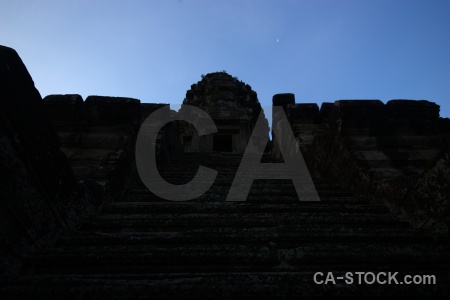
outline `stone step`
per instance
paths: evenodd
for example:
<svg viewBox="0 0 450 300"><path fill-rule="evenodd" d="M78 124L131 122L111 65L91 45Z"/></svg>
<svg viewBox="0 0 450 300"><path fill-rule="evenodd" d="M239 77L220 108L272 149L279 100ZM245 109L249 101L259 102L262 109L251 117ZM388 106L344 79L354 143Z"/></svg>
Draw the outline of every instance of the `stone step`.
<svg viewBox="0 0 450 300"><path fill-rule="evenodd" d="M259 189L252 187L249 191L249 196L252 197L289 197L298 198L297 193L294 187L286 188L282 188L278 187L274 188L267 187ZM207 192L199 197L221 196L224 200L226 196L227 196L231 186L219 185L213 185ZM348 197L352 195L351 193L345 191L337 190L318 190L317 192L319 197ZM140 197L147 196L152 196L152 194L149 190L147 194L141 194L131 195L127 194L121 197L132 197L136 196ZM300 194L300 198L305 195Z"/></svg>
<svg viewBox="0 0 450 300"><path fill-rule="evenodd" d="M394 166L401 169L405 169L409 168L416 169L421 169L421 170L429 164L429 160L423 159L408 159L400 160L398 159L394 160L390 159L382 160L372 160L366 159L368 160L361 160L360 164L363 166L370 166L370 168L389 168Z"/></svg>
<svg viewBox="0 0 450 300"><path fill-rule="evenodd" d="M274 181L270 180L271 181L261 180L254 180L252 184L252 189L266 189L272 187L279 189L290 189L295 190L293 185L290 180L278 180ZM319 191L334 191L341 192L345 191L340 188L340 187L336 185L326 184L319 184L315 183L315 188ZM126 195L140 195L144 194L145 195L151 193L147 187L143 186L138 187L130 189L126 191ZM231 182L227 182L221 181L218 179L214 182L213 186L226 186L231 187Z"/></svg>
<svg viewBox="0 0 450 300"><path fill-rule="evenodd" d="M294 186L291 182L287 182L280 180L275 181L271 180L254 180L251 186L251 191L255 191L262 190L267 191L271 189L280 190L288 190L292 192L296 192ZM327 192L329 193L334 191L338 194L345 195L349 196L351 193L333 185L315 184L316 190L320 192ZM145 195L152 194L150 190L143 185L138 187L130 189L126 191L125 195ZM212 188L220 187L221 188L225 187L229 189L231 187L232 181L226 181L219 177L216 179L211 187ZM180 184L184 184L190 180L184 180L186 181L178 180Z"/></svg>
<svg viewBox="0 0 450 300"><path fill-rule="evenodd" d="M327 272L331 272L335 281L331 281L326 284L315 284L314 279L315 271L285 272L191 272L167 274L168 273L132 274L71 274L67 276L56 275L43 275L25 276L16 282L0 285L0 292L9 295L8 299L35 299L40 298L63 299L149 299L149 294L160 299L191 298L235 299L244 297L256 299L276 295L276 299L291 299L299 297L319 297L328 298L342 296L372 297L376 295L395 295L399 297L429 297L433 298L448 296L450 276L447 272L435 272L436 284L423 284L419 285L399 284L372 284L358 283L358 277L356 273L352 273L353 284L346 284L344 280L336 279L340 277L345 278L346 273L360 271L368 272L367 269L357 267L339 270L324 266L320 271L325 276L318 276L318 280L325 280ZM402 283L405 275L431 275L420 270L413 273L409 271L399 272L395 278ZM381 270L375 267L369 271ZM396 271L384 269L385 272Z"/></svg>
<svg viewBox="0 0 450 300"><path fill-rule="evenodd" d="M199 175L193 174L189 175L181 174L173 174L169 176L161 176L164 180L173 184L184 184L191 181L195 178L203 182L209 182L210 178L203 175ZM231 173L225 174L220 172L214 179L213 184L232 186L231 185L235 179L235 173ZM252 185L254 181L255 183L254 184L259 187L268 186L275 186L280 184L289 185L293 185L292 181L286 182L282 182L281 180L267 179L264 183L261 179L261 182L255 182L256 181L252 175L251 177L247 178L240 177L239 179L245 179L252 180ZM302 183L306 181L302 181Z"/></svg>
<svg viewBox="0 0 450 300"><path fill-rule="evenodd" d="M164 175L168 175L172 174L176 176L180 174L190 174L195 175L198 171L198 166L190 168L188 168L184 166L180 166L178 167L174 167L170 169L166 169L160 170L158 169L159 174ZM238 169L237 167L230 166L228 165L220 167L216 165L202 165L203 167L211 169L216 171L220 174L224 173L227 174L232 174L234 178L234 176ZM255 171L254 173L259 174L261 174Z"/></svg>
<svg viewBox="0 0 450 300"><path fill-rule="evenodd" d="M266 180L254 179L252 182L252 187L261 188L268 186L278 186L283 188L288 187L293 187L293 182L289 179ZM313 181L314 185L317 190L337 190L339 191L344 189L336 185L317 183ZM129 189L125 192L130 194L135 193L145 193L149 190L143 185L139 185L139 186ZM220 180L225 179L219 176L214 183L215 185ZM225 185L231 186L232 182L229 182ZM176 177L168 179L174 180Z"/></svg>
<svg viewBox="0 0 450 300"><path fill-rule="evenodd" d="M189 160L191 161L186 161L172 162L163 166L157 167L160 172L172 172L177 170L189 172L191 171L195 171L201 166L215 169L219 171L224 170L237 170L240 164L240 161L224 161L210 162L212 161L207 162L198 160Z"/></svg>
<svg viewBox="0 0 450 300"><path fill-rule="evenodd" d="M160 167L163 169L174 169L181 166L187 166L185 167L202 165L217 166L233 166L238 167L242 160L242 156L238 156L224 159L217 159L205 157L188 157L182 158L177 158L173 159L166 164Z"/></svg>
<svg viewBox="0 0 450 300"><path fill-rule="evenodd" d="M232 159L225 159L223 160L215 159L193 158L187 157L183 159L176 159L172 160L167 164L159 168L162 170L174 170L180 167L187 168L196 168L200 165L207 167L216 167L218 168L223 167L227 168L231 167L236 168L241 164L241 157L237 157ZM275 162L266 162L269 163L277 163ZM265 161L260 163L266 163Z"/></svg>
<svg viewBox="0 0 450 300"><path fill-rule="evenodd" d="M299 199L296 194L288 195L266 196L268 195L254 196L250 194L243 203L266 204L295 204L299 202L311 202L304 198ZM367 200L359 198L344 196L321 196L319 193L320 201L314 201L317 202L327 202L346 204L368 204ZM118 202L173 202L175 201L166 200L154 195L124 195L118 198ZM186 202L226 202L226 196L221 193L206 193L200 197Z"/></svg>
<svg viewBox="0 0 450 300"><path fill-rule="evenodd" d="M252 227L265 227L285 225L304 225L302 226L328 224L337 226L344 225L352 227L408 227L409 223L400 220L394 216L386 214L359 213L355 214L331 212L327 213L320 212L316 213L293 212L275 213L169 213L165 214L161 213L149 214L100 214L93 219L82 223L81 229L93 228L98 229L119 228L123 229L131 227L134 228L164 228L219 227L230 226L247 228Z"/></svg>
<svg viewBox="0 0 450 300"><path fill-rule="evenodd" d="M213 153L209 154L183 154L159 170L166 181L183 185L195 176L199 165L219 170L218 176L209 191L199 198L190 201L176 202L162 199L148 190L142 183L129 190L114 203L106 204L97 216L83 222L78 230L61 237L54 248L40 251L27 260L20 279L8 285L0 285L0 292L6 291L15 298L38 298L43 295L61 299L76 295L80 298L123 298L174 297L201 298L208 297L234 299L234 296L292 298L307 294L313 296L331 296L336 286L315 284L313 280L314 273L332 271L338 273L357 271L405 272L405 274L438 274L438 285L422 285L340 284L339 292L356 292L359 296L385 293L410 296L435 295L437 291L449 290L446 280L450 279L450 243L445 237L411 228L408 223L390 214L384 205L370 203L326 182L315 181L315 186L322 201L300 201L291 180L254 180L246 202L226 202L226 197L242 158L241 154ZM275 162L269 156L265 155L262 161Z"/></svg>
<svg viewBox="0 0 450 300"><path fill-rule="evenodd" d="M369 268L383 264L399 271L409 267L413 261L416 269L420 266L437 270L450 268L450 246L434 246L394 244L395 245L372 244L312 243L298 243L297 247L278 249L274 243L265 245L243 245L227 244L213 245L207 244L185 245L126 245L67 246L39 252L27 261L29 269L34 269L36 274L68 274L91 273L103 274L120 273L183 272L220 271L259 271L283 271L319 270L325 264L336 269L345 265L346 267L365 266Z"/></svg>
<svg viewBox="0 0 450 300"><path fill-rule="evenodd" d="M123 214L136 213L228 213L269 213L292 212L321 212L325 213L329 212L356 213L388 213L386 206L380 204L376 205L346 204L333 203L320 201L315 203L298 201L298 203L292 204L264 204L256 205L241 203L230 202L214 203L204 203L200 204L195 202L117 202L106 205L102 209L102 213L119 213Z"/></svg>
<svg viewBox="0 0 450 300"><path fill-rule="evenodd" d="M161 169L166 169L175 168L178 166L194 166L198 165L217 166L238 166L244 161L243 156L227 157L220 158L212 157L192 157L188 156L183 158L177 158L173 159L166 164L161 165ZM265 164L271 164L284 163L283 161L279 161L271 158L263 157L258 163Z"/></svg>
<svg viewBox="0 0 450 300"><path fill-rule="evenodd" d="M235 264L239 265L241 269L249 269L253 266L259 267L280 265L277 249L265 246L222 244L218 245L198 244L196 245L120 245L61 247L34 255L28 262L30 268L37 270L34 274L43 273L86 273L149 272L162 272L212 270L216 267L221 267L225 268Z"/></svg>
<svg viewBox="0 0 450 300"><path fill-rule="evenodd" d="M70 235L62 236L58 242L57 246L102 245L110 244L145 245L163 244L167 245L196 244L202 244L206 241L211 244L232 243L246 244L273 243L280 247L297 247L299 243L403 243L433 245L445 242L445 238L411 228L402 228L358 227L325 225L317 226L284 226L262 227L242 228L238 227L204 228L191 229L185 228L176 228L172 229L155 227L147 230L129 228L125 231L119 229L113 232L89 230L85 231L81 230Z"/></svg>
<svg viewBox="0 0 450 300"><path fill-rule="evenodd" d="M224 170L237 170L241 163L241 159L235 160L209 160L209 161L194 159L190 159L188 158L184 160L175 160L165 165L157 167L161 172L170 171L175 171L179 169L182 171L196 171L200 165L209 168L215 169L219 171ZM263 164L268 163L272 164L279 162L269 161L264 161L264 160L259 163Z"/></svg>
<svg viewBox="0 0 450 300"><path fill-rule="evenodd" d="M228 159L239 158L243 156L244 155L240 153L222 152L214 152L208 153L196 152L192 152L190 153L182 153L174 156L174 159L192 158L213 159ZM274 158L268 153L263 153L262 158L267 159L273 160Z"/></svg>
<svg viewBox="0 0 450 300"><path fill-rule="evenodd" d="M250 178L252 181L252 188L275 188L279 187L280 188L293 187L293 183L290 179L286 180L282 179L278 180L279 179L273 180L275 179L262 180ZM192 180L196 176L175 175L177 176L165 177L161 177L166 181L170 182L174 184L184 184ZM228 177L223 174L219 174L215 179L213 183L215 185L227 186L231 186L235 178L234 175ZM342 190L342 189L332 185L315 184L313 183L317 190ZM146 190L145 185L133 189L127 192L133 192L133 190ZM195 178L197 178L203 182L207 179L210 179L199 175Z"/></svg>

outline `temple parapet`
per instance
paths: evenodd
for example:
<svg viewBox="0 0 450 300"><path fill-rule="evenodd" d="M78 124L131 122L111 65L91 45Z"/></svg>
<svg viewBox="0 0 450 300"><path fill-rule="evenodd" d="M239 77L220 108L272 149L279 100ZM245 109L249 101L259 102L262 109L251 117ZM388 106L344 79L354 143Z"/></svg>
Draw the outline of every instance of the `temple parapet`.
<svg viewBox="0 0 450 300"><path fill-rule="evenodd" d="M352 191L375 201L385 202L395 212L403 212L415 226L425 223L425 216L433 215L435 219L440 221L435 223L427 222L428 226L446 227L448 211L439 210L438 216L434 211L436 207L440 207L443 200L438 197L425 197L426 181L432 186L438 185L441 190L445 188L437 182L427 181L421 177L434 178L429 171L424 175L426 170L436 170L442 174L446 174L441 168L433 167L440 152L444 151L450 142L449 120L439 118L439 104L424 100L391 100L385 104L378 100L339 100L332 103L323 103L319 113L313 104L287 104L286 110L293 131L308 166L313 177L337 183ZM274 155L280 156L276 143L274 143ZM419 213L415 212L414 207L424 209ZM414 186L420 182L420 189ZM406 197L412 201L405 201ZM424 206L423 201L429 203Z"/></svg>

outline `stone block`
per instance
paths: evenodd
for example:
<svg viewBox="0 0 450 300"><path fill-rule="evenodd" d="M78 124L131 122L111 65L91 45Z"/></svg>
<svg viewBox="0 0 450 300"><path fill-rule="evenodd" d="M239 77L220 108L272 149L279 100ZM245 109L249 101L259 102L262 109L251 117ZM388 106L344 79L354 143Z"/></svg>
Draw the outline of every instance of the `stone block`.
<svg viewBox="0 0 450 300"><path fill-rule="evenodd" d="M396 100L391 100L386 103L386 108L388 117L393 118L409 118L438 119L439 117L440 106L433 102L425 100L412 100L394 99Z"/></svg>
<svg viewBox="0 0 450 300"><path fill-rule="evenodd" d="M450 119L448 118L440 118L438 121L438 123L439 133L442 134L450 135Z"/></svg>
<svg viewBox="0 0 450 300"><path fill-rule="evenodd" d="M389 100L386 105L386 112L388 121L387 126L391 129L391 133L397 135L405 135L410 134L423 135L436 133L439 129L439 114L440 106L434 103L424 100Z"/></svg>
<svg viewBox="0 0 450 300"><path fill-rule="evenodd" d="M324 120L328 118L330 114L334 107L334 103L328 102L323 102L320 109L320 116L321 120Z"/></svg>
<svg viewBox="0 0 450 300"><path fill-rule="evenodd" d="M385 117L385 105L379 100L337 100L334 105L339 111L339 115L342 121L341 126L347 130L356 130L355 133L364 128L370 129L368 133L372 135L379 133L378 131L382 129L382 125Z"/></svg>
<svg viewBox="0 0 450 300"><path fill-rule="evenodd" d="M315 103L304 103L300 104L287 104L287 114L288 118L291 123L319 123L320 119L319 106Z"/></svg>
<svg viewBox="0 0 450 300"><path fill-rule="evenodd" d="M96 96L89 96L85 102L85 108L89 126L106 125L114 125L126 123L132 124L137 129L140 124L141 116L140 101L132 98Z"/></svg>
<svg viewBox="0 0 450 300"><path fill-rule="evenodd" d="M158 109L164 107L164 106L168 106L171 104L165 104L161 103L155 104L157 103L142 103L141 106L141 112L142 110L141 117L141 125L149 115Z"/></svg>
<svg viewBox="0 0 450 300"><path fill-rule="evenodd" d="M43 100L44 107L47 113L53 122L57 127L72 127L78 123L84 122L85 118L85 114L83 104L83 100L81 96L76 94L68 94L66 95L50 95L46 96Z"/></svg>
<svg viewBox="0 0 450 300"><path fill-rule="evenodd" d="M279 94L275 94L273 97L272 102L273 106L284 106L282 107L286 110L288 104L295 104L295 95L291 93L283 93Z"/></svg>

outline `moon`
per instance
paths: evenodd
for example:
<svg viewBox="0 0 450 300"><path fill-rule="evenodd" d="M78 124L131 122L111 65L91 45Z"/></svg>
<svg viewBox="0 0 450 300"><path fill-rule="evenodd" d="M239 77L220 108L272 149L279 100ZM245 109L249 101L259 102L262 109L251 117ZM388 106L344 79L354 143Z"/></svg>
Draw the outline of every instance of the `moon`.
<svg viewBox="0 0 450 300"><path fill-rule="evenodd" d="M279 43L279 39L278 38L276 39L277 43Z"/></svg>

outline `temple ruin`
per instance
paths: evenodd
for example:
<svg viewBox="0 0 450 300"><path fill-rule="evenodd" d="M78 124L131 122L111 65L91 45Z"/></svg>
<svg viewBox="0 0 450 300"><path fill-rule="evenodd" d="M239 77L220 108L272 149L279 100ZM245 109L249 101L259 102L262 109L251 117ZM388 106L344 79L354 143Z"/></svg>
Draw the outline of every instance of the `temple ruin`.
<svg viewBox="0 0 450 300"><path fill-rule="evenodd" d="M183 104L193 105L202 109L212 118L218 129L217 133L199 138L198 134L188 125L182 133L184 148L184 152L203 152L208 153L217 151L221 152L244 153L253 128L260 113L264 113L255 93L250 86L235 78L225 72L218 72L204 75L202 80L197 83L192 85L190 90L187 91ZM267 124L267 134L269 129ZM183 111L183 105L180 110Z"/></svg>
<svg viewBox="0 0 450 300"><path fill-rule="evenodd" d="M42 98L19 55L11 48L0 46L0 177L0 299L73 298L121 299L136 298L205 298L232 299L240 297L270 297L281 298L347 296L444 296L449 294L450 267L449 212L450 178L450 119L439 117L439 104L424 100L392 100L385 103L378 100L340 100L323 104L297 103L293 94L274 92L273 105L283 107L300 151L311 175L321 201L299 201L291 180L282 179L254 180L246 202L229 202L225 200L259 115L263 111L256 94L249 85L223 71L205 75L187 91L183 104L200 108L210 115L217 127L217 133L199 136L189 122L171 121L159 131L155 145L156 164L161 176L171 184L187 184L195 177L200 165L218 171L214 183L205 194L191 201L169 201L156 196L143 185L136 169L135 153L136 139L144 120L155 111L170 104L162 103L142 103L137 99L118 97L67 95L50 95ZM337 276L361 271L366 272L399 272L398 281L404 274L437 276L436 284L427 285L315 283L313 277L316 272L332 272ZM277 139L284 140L282 132L266 145L261 163L282 163L283 159ZM271 131L276 131L282 124L274 122Z"/></svg>

